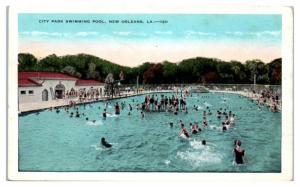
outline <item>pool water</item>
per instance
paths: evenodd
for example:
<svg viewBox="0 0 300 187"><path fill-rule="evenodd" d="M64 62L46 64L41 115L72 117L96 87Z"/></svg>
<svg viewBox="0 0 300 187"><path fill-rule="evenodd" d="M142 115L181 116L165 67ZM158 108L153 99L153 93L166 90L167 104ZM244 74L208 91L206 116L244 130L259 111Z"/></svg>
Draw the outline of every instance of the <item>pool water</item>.
<svg viewBox="0 0 300 187"><path fill-rule="evenodd" d="M195 94L187 98L188 114L180 112L177 116L167 112L146 112L143 120L139 112L134 106L144 100L144 96L139 96L109 101L107 111L114 113L113 105L117 102L131 103L133 107L132 115L128 116L129 110L127 104L119 116L109 114L106 120L102 120L102 113L106 102L100 102L78 106L81 113L86 113L82 118L72 118L62 108L59 113L47 110L38 113L33 113L19 117L19 171L137 171L141 172L148 171L201 172L281 172L281 113L271 113L266 106L261 109L249 99L235 94L211 93L202 94ZM183 140L178 137L180 131L179 120L183 120L185 127L189 130L189 122L202 121L202 114L208 105L213 114L207 117L209 126L205 127L200 126L203 132L191 136L189 140ZM216 111L221 107L226 108L236 114L236 125L225 132L220 131L221 121L216 118ZM245 150L245 164L241 166L233 165L233 143L235 139L240 139ZM101 137L105 137L107 141L114 146L110 149L104 148L99 144ZM198 105L199 111L192 110L193 105ZM208 144L204 146L200 142L205 139ZM174 126L169 128L169 122L173 122ZM86 121L86 117L97 122ZM159 99L161 94L157 94Z"/></svg>

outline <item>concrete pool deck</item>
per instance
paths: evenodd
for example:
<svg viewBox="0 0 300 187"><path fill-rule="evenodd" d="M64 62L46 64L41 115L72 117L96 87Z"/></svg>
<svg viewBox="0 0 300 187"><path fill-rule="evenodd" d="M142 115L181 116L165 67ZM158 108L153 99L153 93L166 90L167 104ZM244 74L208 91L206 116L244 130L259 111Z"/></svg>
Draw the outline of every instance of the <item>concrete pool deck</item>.
<svg viewBox="0 0 300 187"><path fill-rule="evenodd" d="M75 98L59 99L49 101L30 103L23 103L19 104L18 109L18 113L24 113L29 112L42 110L47 109L53 107L57 107L66 106L70 104L70 101L72 101L76 102L76 105L88 103L91 103L105 101L130 97L142 95L146 94L159 93L168 93L175 92L172 90L158 90L156 91L147 91L136 93L131 93L125 94L118 96L112 97L114 98L107 97L103 97L96 99L89 99L84 101L80 101L79 98Z"/></svg>
<svg viewBox="0 0 300 187"><path fill-rule="evenodd" d="M86 103L91 103L105 101L109 100L118 99L136 96L147 94L160 93L170 93L175 91L173 90L155 90L151 91L147 91L136 93L130 93L124 94L120 96L116 96L112 98L108 97L103 97L96 99L92 99L83 101L79 101L79 98L58 99L56 100L47 101L35 103L25 103L19 104L18 108L18 112L19 114L29 112L37 111L47 109L53 107L58 107L65 106L70 104L70 101L75 101L77 106L78 105ZM253 94L249 92L241 91L218 90L209 90L209 92L214 93L229 93L241 95L248 98L253 100L256 101L258 100L259 94ZM266 103L268 107L269 106L271 105L270 103ZM281 105L279 109L280 111L281 109Z"/></svg>
<svg viewBox="0 0 300 187"><path fill-rule="evenodd" d="M227 93L238 94L248 98L254 101L258 101L259 99L260 94L254 94L250 92L240 91L235 91L219 90L208 90L212 93ZM271 107L272 104L268 102L264 104L268 107ZM281 111L281 105L280 103L278 110Z"/></svg>

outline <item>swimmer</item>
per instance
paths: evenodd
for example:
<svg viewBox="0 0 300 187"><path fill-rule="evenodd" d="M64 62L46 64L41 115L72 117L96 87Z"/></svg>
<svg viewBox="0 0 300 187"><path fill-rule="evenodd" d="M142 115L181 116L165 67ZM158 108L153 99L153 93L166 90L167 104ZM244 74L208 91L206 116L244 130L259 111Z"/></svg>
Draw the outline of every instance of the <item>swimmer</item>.
<svg viewBox="0 0 300 187"><path fill-rule="evenodd" d="M229 125L230 123L229 117L228 117L226 114L225 119L224 123L225 121L225 125Z"/></svg>
<svg viewBox="0 0 300 187"><path fill-rule="evenodd" d="M192 125L191 130L193 134L197 134L199 132L199 128L197 124L193 124L195 125ZM201 132L201 129L200 130Z"/></svg>
<svg viewBox="0 0 300 187"><path fill-rule="evenodd" d="M90 118L86 118L86 121L90 120L88 119Z"/></svg>
<svg viewBox="0 0 300 187"><path fill-rule="evenodd" d="M103 136L101 139L101 145L102 145L107 148L109 148L113 146L107 142Z"/></svg>
<svg viewBox="0 0 300 187"><path fill-rule="evenodd" d="M207 126L208 125L207 122L206 117L203 117L202 124L203 126Z"/></svg>
<svg viewBox="0 0 300 187"><path fill-rule="evenodd" d="M218 109L217 114L217 118L220 119L221 119L221 113Z"/></svg>
<svg viewBox="0 0 300 187"><path fill-rule="evenodd" d="M209 109L207 115L212 115L212 113Z"/></svg>
<svg viewBox="0 0 300 187"><path fill-rule="evenodd" d="M184 124L181 124L181 130L179 134L179 138L180 136L181 135L183 134L187 137L185 138L189 138L190 137L188 132L184 126Z"/></svg>
<svg viewBox="0 0 300 187"><path fill-rule="evenodd" d="M120 107L118 103L118 101L115 106L115 114L118 115L120 114Z"/></svg>
<svg viewBox="0 0 300 187"><path fill-rule="evenodd" d="M129 117L131 114L129 110L128 115Z"/></svg>
<svg viewBox="0 0 300 187"><path fill-rule="evenodd" d="M235 163L238 164L242 164L244 163L243 158L245 154L245 150L241 148L241 142L240 140L236 140L235 143L235 147L233 151L235 155Z"/></svg>
<svg viewBox="0 0 300 187"><path fill-rule="evenodd" d="M222 130L223 132L227 130L227 128L224 121L223 123L222 121Z"/></svg>
<svg viewBox="0 0 300 187"><path fill-rule="evenodd" d="M143 119L145 116L146 115L142 112L144 111L141 111L141 118Z"/></svg>
<svg viewBox="0 0 300 187"><path fill-rule="evenodd" d="M106 119L107 115L106 109L104 109L104 112L102 114L104 121Z"/></svg>
<svg viewBox="0 0 300 187"><path fill-rule="evenodd" d="M129 103L129 110L132 111L132 107Z"/></svg>
<svg viewBox="0 0 300 187"><path fill-rule="evenodd" d="M173 122L170 122L169 125L172 129L173 126Z"/></svg>
<svg viewBox="0 0 300 187"><path fill-rule="evenodd" d="M179 121L180 125L181 126L185 124L183 123L182 120Z"/></svg>
<svg viewBox="0 0 300 187"><path fill-rule="evenodd" d="M229 120L231 125L234 125L235 123L235 114L232 114L232 115Z"/></svg>
<svg viewBox="0 0 300 187"><path fill-rule="evenodd" d="M202 140L202 145L206 145L206 140Z"/></svg>

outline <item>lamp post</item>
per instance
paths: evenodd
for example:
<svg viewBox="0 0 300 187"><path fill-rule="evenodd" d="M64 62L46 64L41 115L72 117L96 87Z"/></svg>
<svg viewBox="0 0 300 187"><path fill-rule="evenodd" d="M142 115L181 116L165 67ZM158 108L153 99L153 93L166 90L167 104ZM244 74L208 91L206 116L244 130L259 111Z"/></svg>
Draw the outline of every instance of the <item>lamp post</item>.
<svg viewBox="0 0 300 187"><path fill-rule="evenodd" d="M254 73L254 78L253 83L254 87L253 85L255 91L256 89L256 73Z"/></svg>
<svg viewBox="0 0 300 187"><path fill-rule="evenodd" d="M139 90L139 75L137 75L136 85L137 89L136 91L138 94Z"/></svg>

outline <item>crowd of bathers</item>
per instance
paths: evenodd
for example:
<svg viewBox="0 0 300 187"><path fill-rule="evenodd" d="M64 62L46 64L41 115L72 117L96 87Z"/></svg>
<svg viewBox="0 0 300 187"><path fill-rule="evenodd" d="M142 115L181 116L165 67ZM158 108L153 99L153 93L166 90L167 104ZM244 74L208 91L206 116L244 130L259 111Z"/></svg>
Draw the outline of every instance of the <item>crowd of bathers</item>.
<svg viewBox="0 0 300 187"><path fill-rule="evenodd" d="M264 89L259 93L261 94L256 94L256 91L253 90L252 92L254 95L255 101L256 99L257 104L259 107L264 106L268 106L270 110L270 111L274 112L278 112L279 111L281 106L280 98L279 93L271 89Z"/></svg>
<svg viewBox="0 0 300 187"><path fill-rule="evenodd" d="M142 103L135 103L139 101L132 99L132 103L125 103L125 100L119 104L119 102L114 102L114 114L107 111L109 105L113 104L110 102L106 102L102 114L102 119L105 120L108 114L115 115L120 115L121 112L127 105L128 109L128 117L133 113L133 108L140 112L141 118L145 118L145 112L169 112L177 115L179 112L188 113L187 102L187 98L193 96L190 94L182 94L179 93L171 95L166 95L162 94L158 96L159 95L154 94L150 95L146 95ZM187 139L199 133L205 129L209 125L208 116L216 117L219 122L219 127L223 133L225 132L235 125L235 121L236 115L231 111L225 108L220 107L216 110L212 112L209 106L205 107L202 113L202 118L200 118L199 122L188 122L190 128L186 128L184 123L181 119L179 122L179 130L180 128L179 137L183 136ZM72 103L68 106L51 108L48 110L55 110L58 114L62 109L68 113L70 118L78 118L85 117L86 121L90 121L95 123L96 120L90 120L85 113L79 111L79 107ZM279 97L277 93L269 90L265 90L260 93L257 101L260 105L260 103L267 103L272 102L279 106ZM241 147L241 140L235 140L234 145L235 162L238 164L244 163L243 158L245 151ZM103 137L101 140L101 144L106 147L112 147ZM192 109L196 111L200 110L195 104ZM174 122L167 122L171 128L174 126ZM206 140L202 140L202 144L205 145L207 144ZM93 106L89 104L83 104L83 108L85 109L87 105ZM100 106L98 108L100 111Z"/></svg>
<svg viewBox="0 0 300 187"><path fill-rule="evenodd" d="M177 115L179 111L183 111L184 113L188 113L186 99L186 97L181 94L180 98L176 95L168 96L162 94L159 99L157 95L146 95L144 99L144 102L139 105L139 106L142 111L153 112L153 111L157 112L161 112L165 111L175 113L173 114Z"/></svg>

